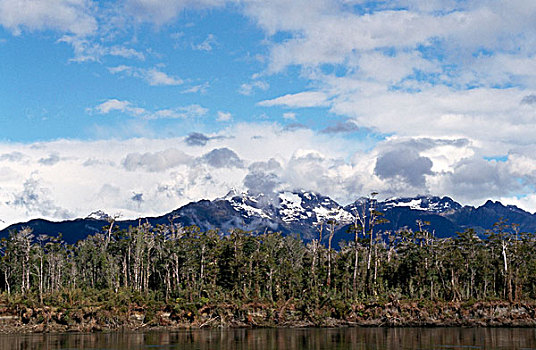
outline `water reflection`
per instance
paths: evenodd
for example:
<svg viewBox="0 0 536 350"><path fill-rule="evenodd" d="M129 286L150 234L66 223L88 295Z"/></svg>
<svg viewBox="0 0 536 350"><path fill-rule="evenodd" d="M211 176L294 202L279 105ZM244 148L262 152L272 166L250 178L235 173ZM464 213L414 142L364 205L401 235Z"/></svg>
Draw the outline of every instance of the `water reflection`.
<svg viewBox="0 0 536 350"><path fill-rule="evenodd" d="M536 329L526 328L349 328L345 329L275 329L203 330L168 332L128 333L62 334L36 334L0 335L0 350L18 350L37 349L41 350L58 349L163 349L205 350L228 349L248 349L252 350L265 349L292 350L309 349L313 350L334 349L465 349L469 348L484 349L536 349Z"/></svg>

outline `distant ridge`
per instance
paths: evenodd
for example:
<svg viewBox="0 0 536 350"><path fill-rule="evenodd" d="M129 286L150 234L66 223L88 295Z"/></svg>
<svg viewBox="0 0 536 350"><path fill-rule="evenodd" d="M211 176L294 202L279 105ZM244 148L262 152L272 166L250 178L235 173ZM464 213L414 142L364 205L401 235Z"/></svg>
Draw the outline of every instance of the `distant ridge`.
<svg viewBox="0 0 536 350"><path fill-rule="evenodd" d="M184 226L195 225L203 230L216 229L226 232L235 228L256 232L279 231L286 235L295 234L307 241L317 237L317 224L334 218L339 225L334 240L351 240L352 236L347 233L347 228L353 219L353 213L370 199L359 198L355 202L343 207L329 197L310 191L282 192L270 195L260 194L255 195L231 191L225 196L211 201L205 200L190 203L162 216L141 218L141 222L148 222L153 225L170 223L170 218ZM383 231L395 231L405 227L417 230L416 220L429 222L427 229L439 237L449 237L468 228L474 228L478 233L492 228L495 223L502 219L510 223L518 224L521 231L536 232L536 216L517 207L510 205L506 206L499 202L488 201L480 207L464 206L448 197L428 196L417 196L405 198L392 198L374 203L375 207L389 222L376 227ZM0 237L6 237L10 231L17 230L23 227L31 227L36 234L62 235L66 242L73 243L99 231L108 224L109 215L101 211L96 211L85 218L56 222L40 219L12 225L0 232ZM121 228L138 225L140 219L116 221L116 225Z"/></svg>

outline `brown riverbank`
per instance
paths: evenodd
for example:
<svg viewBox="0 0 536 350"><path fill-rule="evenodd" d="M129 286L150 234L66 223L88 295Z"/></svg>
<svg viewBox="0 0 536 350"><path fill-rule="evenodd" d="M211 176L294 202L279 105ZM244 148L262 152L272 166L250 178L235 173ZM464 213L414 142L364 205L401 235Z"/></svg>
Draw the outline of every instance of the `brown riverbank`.
<svg viewBox="0 0 536 350"><path fill-rule="evenodd" d="M96 306L87 306L74 308L42 307L29 307L21 305L0 306L0 333L52 332L80 332L202 328L275 327L337 327L360 326L400 327L405 326L459 326L482 327L536 327L536 304L532 302L509 303L494 301L465 303L418 301L396 301L398 302L358 304L353 305L341 315L338 310L325 308L316 310L309 310L297 307L295 303L290 302L273 305L262 303L205 305L199 308L188 308L180 309L167 306L156 308L151 308L135 305L114 309Z"/></svg>

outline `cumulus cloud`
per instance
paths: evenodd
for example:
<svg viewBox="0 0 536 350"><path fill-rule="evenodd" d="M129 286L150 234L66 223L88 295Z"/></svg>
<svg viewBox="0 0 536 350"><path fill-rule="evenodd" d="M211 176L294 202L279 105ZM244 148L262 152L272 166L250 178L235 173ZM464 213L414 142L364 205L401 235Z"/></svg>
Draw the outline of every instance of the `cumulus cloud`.
<svg viewBox="0 0 536 350"><path fill-rule="evenodd" d="M324 64L351 64L359 58L361 54L384 48L395 48L394 55L414 53L419 45L434 46L447 54L443 57L448 60L458 59L460 54L464 54L464 59L477 59L478 56L471 57L471 49L477 51L482 48L505 50L513 49L528 37L533 38L534 29L525 30L523 26L531 23L536 10L534 6L522 1L515 1L507 5L499 2L482 1L477 4L456 2L456 6L452 7L449 2L435 2L432 12L419 1L359 2L347 7L337 2L317 0L311 1L300 0L289 3L282 1L259 2L255 1L246 3L246 12L270 35L280 32L291 33L291 38L273 44L271 55L271 69L276 72L290 65L317 66ZM374 6L373 12L367 6Z"/></svg>
<svg viewBox="0 0 536 350"><path fill-rule="evenodd" d="M258 194L260 193L269 196L275 192L278 187L282 184L281 173L283 169L280 163L273 158L266 161L254 162L248 167L249 172L244 179L244 186L251 194Z"/></svg>
<svg viewBox="0 0 536 350"><path fill-rule="evenodd" d="M214 149L201 157L201 160L211 166L217 168L227 168L236 167L240 168L244 166L244 162L240 158L234 151L228 148L217 148L219 149Z"/></svg>
<svg viewBox="0 0 536 350"><path fill-rule="evenodd" d="M139 203L143 202L143 193L134 193L132 197L131 198L132 201Z"/></svg>
<svg viewBox="0 0 536 350"><path fill-rule="evenodd" d="M305 124L299 123L292 123L285 125L284 130L287 131L293 131L301 129L308 129L308 128Z"/></svg>
<svg viewBox="0 0 536 350"><path fill-rule="evenodd" d="M261 161L251 163L248 168L251 171L261 172L280 171L283 169L281 163L275 159L274 158L270 158L270 159L266 161Z"/></svg>
<svg viewBox="0 0 536 350"><path fill-rule="evenodd" d="M0 0L0 24L17 35L25 29L32 31L50 29L64 32L68 32L80 36L90 35L96 31L98 26L96 18L92 15L93 11L93 5L92 1L86 0L19 0L15 1L7 0Z"/></svg>
<svg viewBox="0 0 536 350"><path fill-rule="evenodd" d="M336 157L330 157L323 153L317 150L307 149L297 149L286 163L282 172L281 177L284 182L283 187L289 190L312 190L321 193L333 193L332 197L339 201L346 202L350 200L355 200L355 193L361 193L362 183L357 190L355 181L361 180L355 168L348 164L345 164L344 160Z"/></svg>
<svg viewBox="0 0 536 350"><path fill-rule="evenodd" d="M101 114L107 114L114 111L126 112L133 115L143 115L146 111L141 108L133 107L131 103L127 101L115 99L109 99L96 106L94 109L97 112Z"/></svg>
<svg viewBox="0 0 536 350"><path fill-rule="evenodd" d="M450 88L435 86L420 92L397 91L355 92L340 92L346 96L335 99L331 111L338 114L353 116L355 121L362 127L366 127L381 133L412 137L459 138L478 140L485 152L507 152L507 148L532 138L526 131L536 126L536 122L520 109L520 91L516 89L475 89L467 91L454 91ZM504 144L499 146L498 139Z"/></svg>
<svg viewBox="0 0 536 350"><path fill-rule="evenodd" d="M329 126L325 128L320 131L322 133L328 134L347 133L351 133L359 131L360 129L355 122L348 120L346 121L339 121L334 124Z"/></svg>
<svg viewBox="0 0 536 350"><path fill-rule="evenodd" d="M129 153L122 162L124 168L129 171L135 171L139 169L143 169L150 172L161 172L181 165L188 164L192 161L192 157L179 150L171 148L160 152L150 153L150 152L141 154L139 153Z"/></svg>
<svg viewBox="0 0 536 350"><path fill-rule="evenodd" d="M201 133L195 132L193 132L188 135L185 140L186 144L190 146L205 146L211 138Z"/></svg>
<svg viewBox="0 0 536 350"><path fill-rule="evenodd" d="M55 204L51 197L52 195L51 191L42 185L41 180L33 178L27 178L24 183L22 191L13 194L13 199L5 203L9 205L20 208L25 211L27 215L35 214L58 219L65 219L70 218L74 215L67 210Z"/></svg>
<svg viewBox="0 0 536 350"><path fill-rule="evenodd" d="M475 201L476 199L485 200L491 197L503 197L511 195L520 190L522 187L517 178L510 173L507 168L507 164L494 161L487 161L483 159L468 159L460 162L444 177L442 185L442 190L466 200Z"/></svg>
<svg viewBox="0 0 536 350"><path fill-rule="evenodd" d="M167 23L176 18L179 13L188 7L207 8L221 6L226 2L223 0L198 0L194 1L190 0L162 0L158 1L150 0L126 0L125 7L129 14L141 21L145 21L154 23L160 25Z"/></svg>
<svg viewBox="0 0 536 350"><path fill-rule="evenodd" d="M227 137L221 135L209 136L206 135L198 132L192 132L184 139L185 143L189 146L204 146L211 140L219 140L224 139Z"/></svg>
<svg viewBox="0 0 536 350"><path fill-rule="evenodd" d="M64 141L44 143L37 147L0 145L2 212L21 219L13 208L34 208L28 211L40 216L37 205L50 208L42 212L59 216L65 206L85 215L104 204L106 211L125 210L132 218L141 213L162 213L188 201L218 195L232 185L255 191L303 188L324 193L344 202L373 189L392 194L423 192L452 195L468 201L485 197L508 198L523 185L536 186L535 151L529 146L534 144L536 71L536 5L529 1L389 1L274 0L234 2L231 10L240 11L264 32L264 47L268 50L262 70L237 88L240 94L249 95L268 90L272 76L288 70L291 79L297 71L300 81L290 90L258 103L259 107L308 108L322 107L344 119L316 133L305 125L291 122L297 117L293 111L282 114L291 125L235 124L210 136L198 133L175 139L109 141L104 144ZM59 41L73 46L76 61L101 61L105 58L144 60L163 57L154 52L136 50L136 41L110 43L119 30L131 34L129 26L148 21L159 26L179 19L182 10L224 6L225 0L127 0L110 4L110 13L89 0L0 0L0 25L16 35L26 31L49 30L63 33ZM122 113L141 120L164 118L194 118L206 115L209 110L196 104L177 108L153 109L122 99L109 99L89 110L96 114ZM184 81L158 65L142 69L130 63L109 68L111 73L144 80L150 85L185 85ZM349 140L343 134L360 130L373 131L383 141ZM24 182L18 175L36 171L45 182ZM209 36L195 48L210 52L216 38ZM507 155L505 163L485 159L496 154ZM218 111L218 120L232 119L228 112ZM183 91L200 92L207 88L202 84ZM519 202L536 207L535 196ZM65 177L57 180L57 166L65 169ZM69 193L79 193L84 201L69 199ZM186 155L177 145L190 146ZM139 171L151 172L151 176L139 177Z"/></svg>
<svg viewBox="0 0 536 350"><path fill-rule="evenodd" d="M115 166L115 162L107 160L103 160L92 157L86 160L81 164L86 167L103 166L110 166L114 167Z"/></svg>
<svg viewBox="0 0 536 350"><path fill-rule="evenodd" d="M247 168L237 168L241 163L235 155L215 152L203 159L206 149L188 149L193 153L186 155L179 147L185 147L183 138L165 139L141 139L87 141L61 140L31 144L0 144L0 154L4 155L19 152L24 155L23 161L13 162L6 157L0 161L0 177L2 181L0 188L0 211L5 222L1 227L35 218L61 219L69 213L73 217L84 217L97 210L103 210L108 213L121 213L123 218L135 218L148 215L161 215L191 201L222 196L232 187L240 188ZM54 166L48 166L38 161L56 153L60 159ZM218 142L238 144L230 135L214 135L227 137ZM133 194L143 193L142 202L131 200ZM25 175L32 173L32 177L25 186ZM58 177L58 168L63 169ZM214 165L209 167L206 161ZM151 175L140 176L144 173Z"/></svg>
<svg viewBox="0 0 536 350"><path fill-rule="evenodd" d="M39 159L39 163L50 166L57 164L60 160L60 159L59 155L54 153L55 154L50 154L48 157Z"/></svg>
<svg viewBox="0 0 536 350"><path fill-rule="evenodd" d="M256 172L252 172L245 176L244 181L244 185L250 193L255 194L263 194L268 195L273 194L275 190L280 184L280 180L278 176L273 173Z"/></svg>
<svg viewBox="0 0 536 350"><path fill-rule="evenodd" d="M284 190L306 189L325 194L344 204L374 190L382 196L428 193L451 196L463 203L474 204L483 198L499 199L508 197L520 189L519 178L526 184L536 184L536 169L532 166L534 150L529 147L510 154L505 162L484 160L475 145L466 139L404 138L392 137L369 149L366 143L356 150L356 140L349 140L340 134L321 134L308 129L285 130L282 126L270 124L241 124L206 138L218 137L213 142L218 147L207 150L205 145L188 148L188 155L181 147L187 147L185 138L116 140L84 142L63 140L26 145L0 145L0 154L24 153L24 161L11 162L10 157L4 157L0 165L2 181L0 188L0 209L7 224L37 217L60 218L68 214L82 218L99 209L109 213L122 213L126 219L149 215L161 215L189 202L205 198L210 199L225 195L231 187L256 193ZM38 161L48 158L53 153L60 158L53 168ZM27 174L33 171L38 172L39 180L21 180L20 174ZM63 177L57 177L57 167L63 168ZM142 194L141 201L132 200L135 194ZM251 139L260 133L264 137Z"/></svg>
<svg viewBox="0 0 536 350"><path fill-rule="evenodd" d="M429 158L420 156L419 153L411 149L407 148L403 149L393 150L381 155L378 157L374 171L376 175L383 179L392 179L401 178L411 186L423 188L425 185L425 175L431 175L433 163Z"/></svg>
<svg viewBox="0 0 536 350"><path fill-rule="evenodd" d="M383 134L413 137L435 137L466 138L478 143L483 154L506 153L512 148L535 139L526 132L536 127L532 113L527 107L533 104L532 94L526 92L535 89L536 51L532 43L536 40L536 29L531 24L536 13L536 6L522 1L515 1L509 5L498 2L483 1L476 3L431 2L411 1L336 3L322 0L306 1L299 0L291 3L283 1L249 2L245 4L245 12L272 38L268 63L268 73L277 74L291 66L298 67L309 83L306 91L284 95L260 102L259 106L310 107L329 107L331 112L352 119L359 127ZM285 40L278 39L276 33L285 33Z"/></svg>
<svg viewBox="0 0 536 350"><path fill-rule="evenodd" d="M18 162L25 158L25 156L23 153L16 151L12 151L14 152L7 153L0 155L0 162L4 161L17 162Z"/></svg>
<svg viewBox="0 0 536 350"><path fill-rule="evenodd" d="M387 196L412 196L417 193L424 194L448 195L455 196L443 188L446 178L459 163L468 159L477 159L482 156L477 154L478 150L468 139L459 139L392 137L379 143L371 153L372 166L368 169L378 180L375 190Z"/></svg>
<svg viewBox="0 0 536 350"><path fill-rule="evenodd" d="M532 94L522 97L521 104L532 105L536 104L536 95Z"/></svg>
<svg viewBox="0 0 536 350"><path fill-rule="evenodd" d="M516 178L522 178L527 180L531 184L536 184L536 148L532 145L528 145L526 146L517 148L510 151L505 162L507 170Z"/></svg>
<svg viewBox="0 0 536 350"><path fill-rule="evenodd" d="M120 198L121 194L121 188L118 186L111 184L106 183L101 186L97 193L96 199L97 198L99 198L99 200L104 202L108 202L114 199Z"/></svg>

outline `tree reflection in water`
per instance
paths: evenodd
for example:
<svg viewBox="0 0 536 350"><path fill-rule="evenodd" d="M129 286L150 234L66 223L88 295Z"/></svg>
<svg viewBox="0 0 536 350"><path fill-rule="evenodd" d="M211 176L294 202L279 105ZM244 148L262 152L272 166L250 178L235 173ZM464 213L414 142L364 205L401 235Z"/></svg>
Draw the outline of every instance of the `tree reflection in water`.
<svg viewBox="0 0 536 350"><path fill-rule="evenodd" d="M194 350L239 349L258 350L262 349L297 350L308 349L312 350L333 349L451 349L467 348L496 349L536 348L536 329L526 328L343 328L339 329L252 329L200 330L169 332L71 334L22 334L0 335L0 350L16 350L83 349L175 349Z"/></svg>

